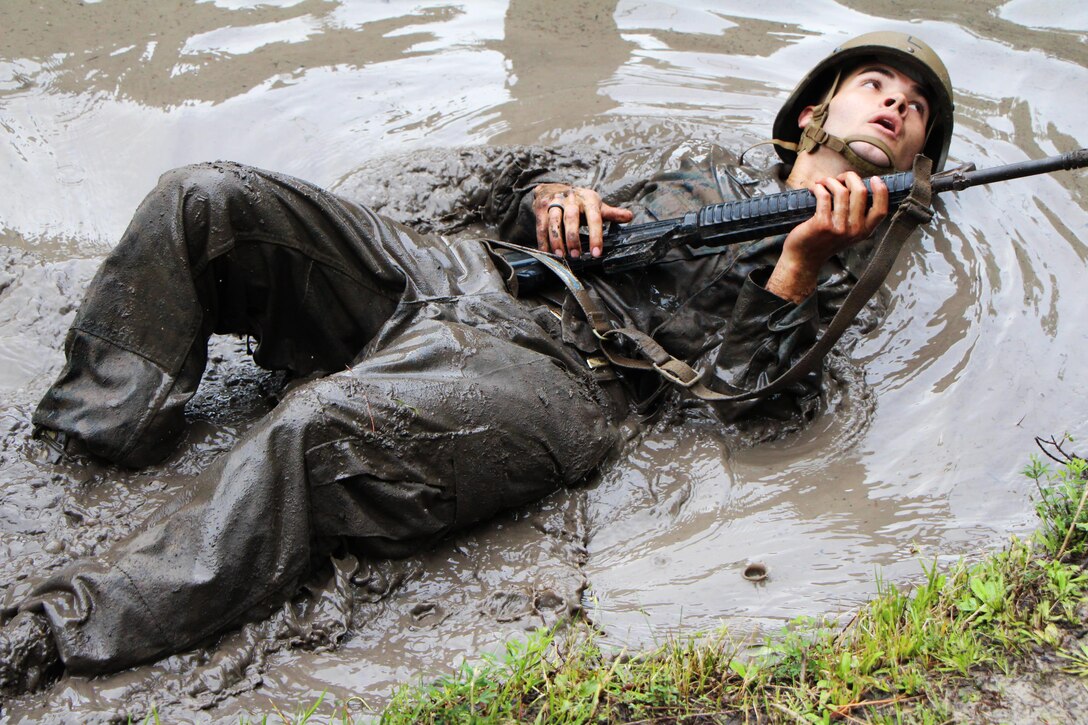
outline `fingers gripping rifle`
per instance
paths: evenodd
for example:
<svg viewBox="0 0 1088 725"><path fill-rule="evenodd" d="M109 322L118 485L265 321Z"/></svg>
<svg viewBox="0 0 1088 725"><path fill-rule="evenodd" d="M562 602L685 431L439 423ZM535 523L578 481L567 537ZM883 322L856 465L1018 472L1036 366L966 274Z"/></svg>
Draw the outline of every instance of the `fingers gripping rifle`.
<svg viewBox="0 0 1088 725"><path fill-rule="evenodd" d="M707 206L678 218L639 224L616 225L604 234L604 252L601 257L565 258L564 262L575 272L599 270L607 274L646 267L659 261L668 251L679 246L695 248L723 246L756 240L789 231L812 216L816 206L815 196L805 188L785 192ZM974 186L1039 174L1088 166L1088 148L1039 160L1022 162L975 171L973 164L935 175L931 179L933 193L962 190ZM507 255L518 276L520 290L530 292L553 278L540 262L528 255L512 252ZM889 191L889 209L893 211L909 196L914 180L914 172L907 171L881 177ZM588 237L583 233L583 248L588 247ZM863 181L869 189L869 179Z"/></svg>

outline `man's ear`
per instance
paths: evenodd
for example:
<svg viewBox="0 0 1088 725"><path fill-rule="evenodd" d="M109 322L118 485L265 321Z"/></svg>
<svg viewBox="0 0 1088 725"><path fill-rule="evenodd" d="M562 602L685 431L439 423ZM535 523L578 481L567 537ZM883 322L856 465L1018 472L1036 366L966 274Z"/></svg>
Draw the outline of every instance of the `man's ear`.
<svg viewBox="0 0 1088 725"><path fill-rule="evenodd" d="M798 120L798 128L805 128L812 119L815 107L810 105L804 108L799 115Z"/></svg>

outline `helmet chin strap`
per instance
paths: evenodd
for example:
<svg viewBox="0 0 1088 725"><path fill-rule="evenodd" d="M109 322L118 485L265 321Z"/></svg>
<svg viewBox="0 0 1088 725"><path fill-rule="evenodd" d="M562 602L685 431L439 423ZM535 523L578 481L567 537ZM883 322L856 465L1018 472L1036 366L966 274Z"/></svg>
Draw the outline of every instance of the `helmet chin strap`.
<svg viewBox="0 0 1088 725"><path fill-rule="evenodd" d="M855 135L842 138L830 134L822 127L827 114L826 105L822 115L818 117L815 113L813 118L803 131L797 150L798 154L805 152L814 153L821 145L843 156L849 164L861 174L867 176L894 173L895 167L891 160L893 156L890 147L882 140L873 136ZM859 141L873 145L885 154L888 163L880 166L861 156L852 149L850 144Z"/></svg>
<svg viewBox="0 0 1088 725"><path fill-rule="evenodd" d="M839 154L860 174L866 176L890 174L896 171L892 161L893 155L889 146L881 139L871 136L857 135L841 138L828 133L823 128L829 113L830 100L835 95L842 76L838 74L827 93L823 102L813 108L811 119L803 130L798 144L774 138L773 143L800 154L806 152L813 153L823 146ZM878 165L862 157L853 150L848 144L859 141L873 145L884 153L888 161L887 165Z"/></svg>

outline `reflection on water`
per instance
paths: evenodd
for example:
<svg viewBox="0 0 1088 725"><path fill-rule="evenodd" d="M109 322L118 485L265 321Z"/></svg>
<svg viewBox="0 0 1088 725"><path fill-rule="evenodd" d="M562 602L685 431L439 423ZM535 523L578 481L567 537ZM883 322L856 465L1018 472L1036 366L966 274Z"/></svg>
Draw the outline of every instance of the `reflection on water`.
<svg viewBox="0 0 1088 725"><path fill-rule="evenodd" d="M583 12L584 3L577 0L560 0L552 3L512 2L506 10L503 37L487 46L500 52L506 60L511 98L496 109L501 113L501 132L488 140L493 143L528 143L539 142L558 129L590 123L615 109L618 104L605 92L616 72L630 57L632 44L618 33L614 16L614 3L598 2L593 13Z"/></svg>
<svg viewBox="0 0 1088 725"><path fill-rule="evenodd" d="M0 198L0 240L52 260L100 255L115 242L140 198L164 169L205 159L230 158L334 185L378 157L428 148L485 144L586 141L608 147L657 143L696 133L737 147L764 140L780 103L799 75L844 38L876 28L918 33L942 52L956 85L958 107L951 159L986 166L1072 150L1085 144L1088 74L1085 10L1078 5L1027 0L967 4L937 0L917 19L891 0L788 0L776 3L663 1L359 2L312 0L181 2L168 6L125 0L53 6L17 0L5 4L5 42L0 54L0 163L9 182ZM876 569L895 580L918 575L917 559L983 551L1032 526L1028 486L1017 476L1036 434L1085 433L1085 418L1074 403L1087 397L1083 285L1088 249L1088 178L1066 172L944 197L936 221L905 254L889 280L889 316L875 332L859 340L852 356L864 365L865 402L841 400L809 430L783 441L735 451L718 429L699 423L653 431L585 495L587 608L613 641L637 644L676 627L710 627L722 619L742 630L802 613L839 612L869 595ZM496 644L495 632L415 625L389 635L399 619L387 611L338 654L304 656L266 674L266 691L297 698L325 687L381 692L390 683ZM12 319L0 325L1 388L16 401L31 401L57 368L57 335L36 341L31 324ZM405 585L405 596L456 603L470 559L437 553ZM476 571L499 581L530 537L512 524L476 543L495 567ZM745 562L759 559L770 566L769 581L755 586L739 576Z"/></svg>

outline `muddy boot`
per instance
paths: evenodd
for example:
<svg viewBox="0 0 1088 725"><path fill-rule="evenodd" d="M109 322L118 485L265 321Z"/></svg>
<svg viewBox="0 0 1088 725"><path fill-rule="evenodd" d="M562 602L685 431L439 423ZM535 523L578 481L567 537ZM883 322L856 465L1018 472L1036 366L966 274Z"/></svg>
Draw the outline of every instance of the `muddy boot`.
<svg viewBox="0 0 1088 725"><path fill-rule="evenodd" d="M46 621L41 615L31 612L22 612L0 629L0 696L7 697L15 696L39 689L62 671L63 667L50 629Z"/></svg>
<svg viewBox="0 0 1088 725"><path fill-rule="evenodd" d="M54 465L66 462L86 465L89 460L99 460L87 451L79 439L61 431L38 427L34 429L31 438L39 444L39 451L36 455L37 461Z"/></svg>

